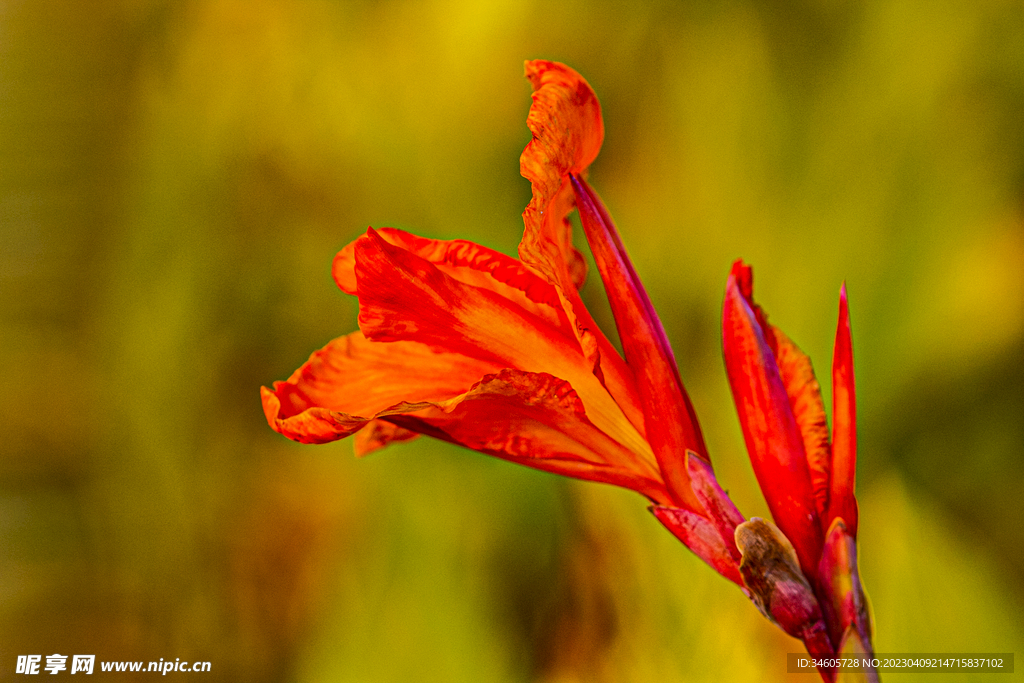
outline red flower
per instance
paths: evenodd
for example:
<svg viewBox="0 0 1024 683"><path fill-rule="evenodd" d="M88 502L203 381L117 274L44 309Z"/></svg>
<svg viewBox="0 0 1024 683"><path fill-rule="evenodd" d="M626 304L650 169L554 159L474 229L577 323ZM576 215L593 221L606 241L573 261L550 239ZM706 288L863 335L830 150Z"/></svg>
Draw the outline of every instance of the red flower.
<svg viewBox="0 0 1024 683"><path fill-rule="evenodd" d="M334 260L334 277L341 290L360 298L359 331L339 339L317 352L287 381L262 390L264 408L271 427L300 442L321 443L357 434L356 450L362 454L396 440L425 434L544 470L629 487L660 503L699 509L683 463L687 448L704 454L703 440L680 381L664 333L637 279L622 282L615 304L633 312L624 329L627 349L624 361L595 323L576 290L585 276L585 262L571 244L571 227L566 218L577 200L575 187L586 187L580 178L598 153L604 135L599 103L585 80L566 66L537 60L526 65L535 93L527 124L535 135L521 157L522 173L532 182L533 198L524 213L525 231L517 260L470 242L430 240L393 229L372 229L340 252ZM672 417L646 418L659 398L671 405Z"/></svg>
<svg viewBox="0 0 1024 683"><path fill-rule="evenodd" d="M663 328L603 204L584 178L604 139L600 105L584 78L557 62L532 61L525 68L535 92L527 123L534 136L521 157L521 173L531 181L533 197L523 214L525 227L518 260L470 242L426 239L393 229L370 230L336 255L332 274L340 289L360 299L359 331L340 338L318 351L287 380L261 392L268 424L283 435L303 443L323 443L355 434L357 454L424 434L545 471L631 488L650 499L653 513L688 547L750 595L762 610L815 652L832 653L850 623L858 629L868 622L847 619L850 613L863 614L863 592L845 588L855 576L856 509L853 500L853 390L848 328L837 372L843 390L835 393L843 406L830 466L823 465L827 449L823 410L816 413L805 374L778 374L775 354L796 348L753 310L749 270L737 263L726 296L726 360L755 468L781 532L758 519L747 522L716 482L701 431ZM568 213L576 207L613 310L623 348L621 357L596 324L576 291L585 277L585 263L572 244ZM796 371L811 370L801 353ZM842 585L843 600L830 600ZM823 611L816 596L829 598ZM856 630L866 644L870 634Z"/></svg>
<svg viewBox="0 0 1024 683"><path fill-rule="evenodd" d="M871 625L856 563L857 506L854 493L856 455L855 404L852 346L845 284L840 293L839 320L833 356L833 431L831 443L819 386L807 356L779 329L769 324L763 310L753 302L752 269L737 260L728 279L723 314L723 342L727 371L751 462L786 550L788 572L804 577L807 589L799 600L781 601L771 594L772 586L767 584L758 597L748 573L764 576L766 570L755 562L740 568L758 604L788 632L803 639L813 654L850 648L857 652L871 653ZM736 535L747 565L747 549L743 547L749 530L743 529ZM794 604L803 601L795 612L807 615L794 617Z"/></svg>

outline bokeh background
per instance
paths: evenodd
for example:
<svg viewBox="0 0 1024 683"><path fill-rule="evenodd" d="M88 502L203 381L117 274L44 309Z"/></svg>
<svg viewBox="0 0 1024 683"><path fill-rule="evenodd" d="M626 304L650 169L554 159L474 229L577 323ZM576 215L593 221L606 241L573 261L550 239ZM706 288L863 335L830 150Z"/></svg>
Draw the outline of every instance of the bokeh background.
<svg viewBox="0 0 1024 683"><path fill-rule="evenodd" d="M801 649L659 526L633 492L557 478L423 439L356 461L348 441L319 447L292 444L266 427L257 389L289 374L329 339L355 329L356 305L330 281L331 257L369 225L401 227L436 238L467 238L514 254L530 186L517 173L531 91L522 74L524 58L564 60L586 76L603 102L607 136L590 178L612 211L669 332L721 479L747 516L767 513L747 463L721 360L719 314L726 274L735 257L754 264L757 300L828 376L840 284L850 291L858 383L862 574L873 604L881 652L1024 652L1024 129L1024 8L1016 1L740 0L622 2L174 0L4 0L0 10L0 680L11 680L17 654L96 654L98 660L208 660L208 681L814 681L785 674L785 653ZM605 324L611 322L594 276L585 295Z"/></svg>

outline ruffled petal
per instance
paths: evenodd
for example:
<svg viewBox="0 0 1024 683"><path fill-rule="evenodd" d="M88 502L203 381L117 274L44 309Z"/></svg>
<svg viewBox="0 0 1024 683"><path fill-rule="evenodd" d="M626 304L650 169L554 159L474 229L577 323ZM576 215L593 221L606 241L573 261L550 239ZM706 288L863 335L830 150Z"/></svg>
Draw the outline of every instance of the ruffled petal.
<svg viewBox="0 0 1024 683"><path fill-rule="evenodd" d="M371 229L354 246L356 276L360 303L359 325L364 334L374 341L414 340L437 349L524 371L548 373L569 382L582 399L588 418L599 428L631 452L638 470L655 476L658 469L649 445L607 390L581 351L578 340L569 330L551 325L544 319L494 290L461 282L420 256L388 241Z"/></svg>
<svg viewBox="0 0 1024 683"><path fill-rule="evenodd" d="M687 452L694 452L708 461L708 454L695 412L683 386L672 350L661 322L630 260L615 226L599 198L584 180L571 176L580 217L602 278L617 325L627 363L634 374L644 413L647 437L678 505L701 511L692 493L685 461Z"/></svg>
<svg viewBox="0 0 1024 683"><path fill-rule="evenodd" d="M835 342L832 373L833 387L833 438L832 471L829 512L826 518L829 522L837 517L843 519L850 535L855 539L857 534L858 510L854 494L856 463L856 408L852 343L845 283L841 290L838 328Z"/></svg>
<svg viewBox="0 0 1024 683"><path fill-rule="evenodd" d="M567 218L575 203L569 175L581 175L597 156L603 139L603 124L598 100L587 82L577 72L562 64L539 60L526 63L526 74L535 90L527 124L534 136L521 156L521 173L531 182L532 198L523 215L525 228L519 251L521 261L556 286L565 314L585 356L593 371L620 405L635 428L645 435L645 422L632 373L612 345L601 332L580 298L578 291L586 274L585 261L572 244L572 227Z"/></svg>
<svg viewBox="0 0 1024 683"><path fill-rule="evenodd" d="M394 418L395 422L406 428L534 468L576 478L614 484L635 490L655 501L667 501L667 494L657 472L635 465L634 455L594 425L577 393L568 382L546 373L533 373L507 368L496 374L486 376L464 395L410 415Z"/></svg>
<svg viewBox="0 0 1024 683"><path fill-rule="evenodd" d="M267 421L278 432L301 443L325 443L367 430L357 438L356 451L361 455L393 442L424 434L545 471L627 487L662 503L669 498L657 472L637 465L635 455L595 426L588 417L582 401L568 382L547 374L498 367L456 354L436 351L425 345L411 341L373 342L356 333L337 339L317 352L289 380L261 390Z"/></svg>
<svg viewBox="0 0 1024 683"><path fill-rule="evenodd" d="M525 231L519 250L521 259L567 290L579 286L585 273L584 261L572 245L572 229L565 217L572 208L572 192L568 182L568 174L582 174L599 153L604 133L600 104L588 83L576 72L563 64L542 60L526 61L526 74L533 88L533 102L526 122L533 135L520 160L522 175L531 182L533 197L524 214Z"/></svg>
<svg viewBox="0 0 1024 683"><path fill-rule="evenodd" d="M543 320L550 326L576 338L588 366L592 369L635 428L643 435L643 417L633 377L622 358L594 323L574 290L566 297L561 287L552 284L518 260L483 246L464 240L447 241L424 238L392 228L383 228L375 231L380 238L427 261L443 273L462 283L490 290ZM349 294L358 295L356 272L356 240L341 250L334 259L333 276L340 288Z"/></svg>
<svg viewBox="0 0 1024 683"><path fill-rule="evenodd" d="M752 277L749 267L737 260L728 280L723 315L723 342L727 373L754 471L776 523L795 548L804 572L813 577L820 555L822 535L802 437L795 418L773 353L766 340L762 325L752 306Z"/></svg>
<svg viewBox="0 0 1024 683"><path fill-rule="evenodd" d="M552 327L569 329L569 322L564 313L562 303L555 286L538 276L518 260L478 244L464 240L441 240L425 238L395 228L381 228L374 231L382 240L401 248L427 261L447 275L465 284L489 289L514 302L518 306L545 320ZM332 267L333 277L340 288L347 293L358 296L356 272L356 246L359 240L355 240L340 251L335 258Z"/></svg>
<svg viewBox="0 0 1024 683"><path fill-rule="evenodd" d="M501 366L482 360L436 350L414 341L404 341L387 344L369 342L361 333L357 332L333 341L313 354L287 381L274 383L273 389L261 388L264 410L270 426L283 435L302 443L324 443L349 436L360 429L376 416L402 403L441 402L463 393L484 375L498 371Z"/></svg>

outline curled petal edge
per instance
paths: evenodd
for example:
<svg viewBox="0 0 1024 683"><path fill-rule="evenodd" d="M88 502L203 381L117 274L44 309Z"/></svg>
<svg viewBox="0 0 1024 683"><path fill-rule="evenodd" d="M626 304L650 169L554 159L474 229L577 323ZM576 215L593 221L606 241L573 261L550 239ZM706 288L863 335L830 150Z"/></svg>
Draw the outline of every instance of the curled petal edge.
<svg viewBox="0 0 1024 683"><path fill-rule="evenodd" d="M585 261L572 244L572 228L566 217L572 207L572 193L568 179L570 173L584 173L599 153L604 133L600 104L592 89L582 76L566 65L544 60L526 61L525 74L533 88L533 102L526 122L533 136L520 158L521 174L531 182L533 197L523 214L525 231L518 251L522 260L568 291L581 286L586 273Z"/></svg>
<svg viewBox="0 0 1024 683"><path fill-rule="evenodd" d="M421 343L410 341L375 343L356 332L336 339L317 351L284 382L275 382L272 389L262 388L261 394L265 414L271 427L289 438L304 443L324 443L342 438L361 428L363 417L371 417L404 402L438 403L462 394L483 376L500 370L502 366L457 354L436 351ZM401 434L390 430L389 441Z"/></svg>
<svg viewBox="0 0 1024 683"><path fill-rule="evenodd" d="M324 443L347 437L366 427L386 423L392 426L367 438L368 445L382 445L380 439L411 438L411 434L423 434L531 467L570 477L613 484L638 491L652 500L667 501L669 496L658 478L644 475L633 463L635 456L591 423L581 400L568 382L544 373L534 373L505 368L496 373L485 375L463 394L441 401L402 401L368 416L352 415L320 406L312 406L296 414L281 418L281 403L277 394L283 382L276 383L274 390L262 388L264 409L270 426L288 438L304 443Z"/></svg>

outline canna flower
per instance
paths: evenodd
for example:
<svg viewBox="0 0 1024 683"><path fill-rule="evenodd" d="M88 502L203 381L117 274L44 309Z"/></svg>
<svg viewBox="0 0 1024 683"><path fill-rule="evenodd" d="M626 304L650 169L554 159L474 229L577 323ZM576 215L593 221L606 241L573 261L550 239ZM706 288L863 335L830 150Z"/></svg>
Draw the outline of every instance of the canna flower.
<svg viewBox="0 0 1024 683"><path fill-rule="evenodd" d="M725 333L727 367L754 467L778 526L756 519L747 521L717 483L694 409L682 383L668 338L603 203L584 178L604 139L599 101L586 81L569 67L545 60L525 64L534 95L527 123L534 137L521 155L521 171L533 188L517 259L468 241L428 239L390 228L370 229L335 256L332 275L340 290L359 298L359 330L328 343L286 380L260 391L269 426L301 443L324 443L354 435L357 456L422 434L555 474L623 486L646 496L656 517L691 550L743 590L767 616L804 641L811 653L832 654L854 634L862 647L870 647L864 598L856 572L856 506L853 500L853 380L844 294L840 329L847 332L837 371L844 394L837 395L836 444L830 451L809 362L767 321L751 299L750 270L737 263L727 287ZM620 356L584 306L578 291L586 275L585 261L573 246L567 215L576 208L615 316L623 351Z"/></svg>
<svg viewBox="0 0 1024 683"><path fill-rule="evenodd" d="M521 157L521 171L532 183L533 197L523 214L525 229L517 260L472 242L432 240L390 228L370 229L337 254L332 273L340 289L359 298L359 331L337 339L316 353L287 380L261 392L269 425L282 434L303 443L324 443L355 434L358 455L423 434L557 474L614 484L636 490L653 502L696 510L703 509L690 484L684 460L688 450L708 457L694 412L680 381L664 332L631 265L608 233L599 237L618 260L610 264L616 282L611 290L618 313L627 312L621 327L627 350L623 359L595 323L577 291L585 276L585 261L572 245L568 214L577 202L577 190L590 191L582 177L600 149L604 128L598 100L584 78L564 65L536 60L525 68L534 90L528 124L534 136Z"/></svg>

